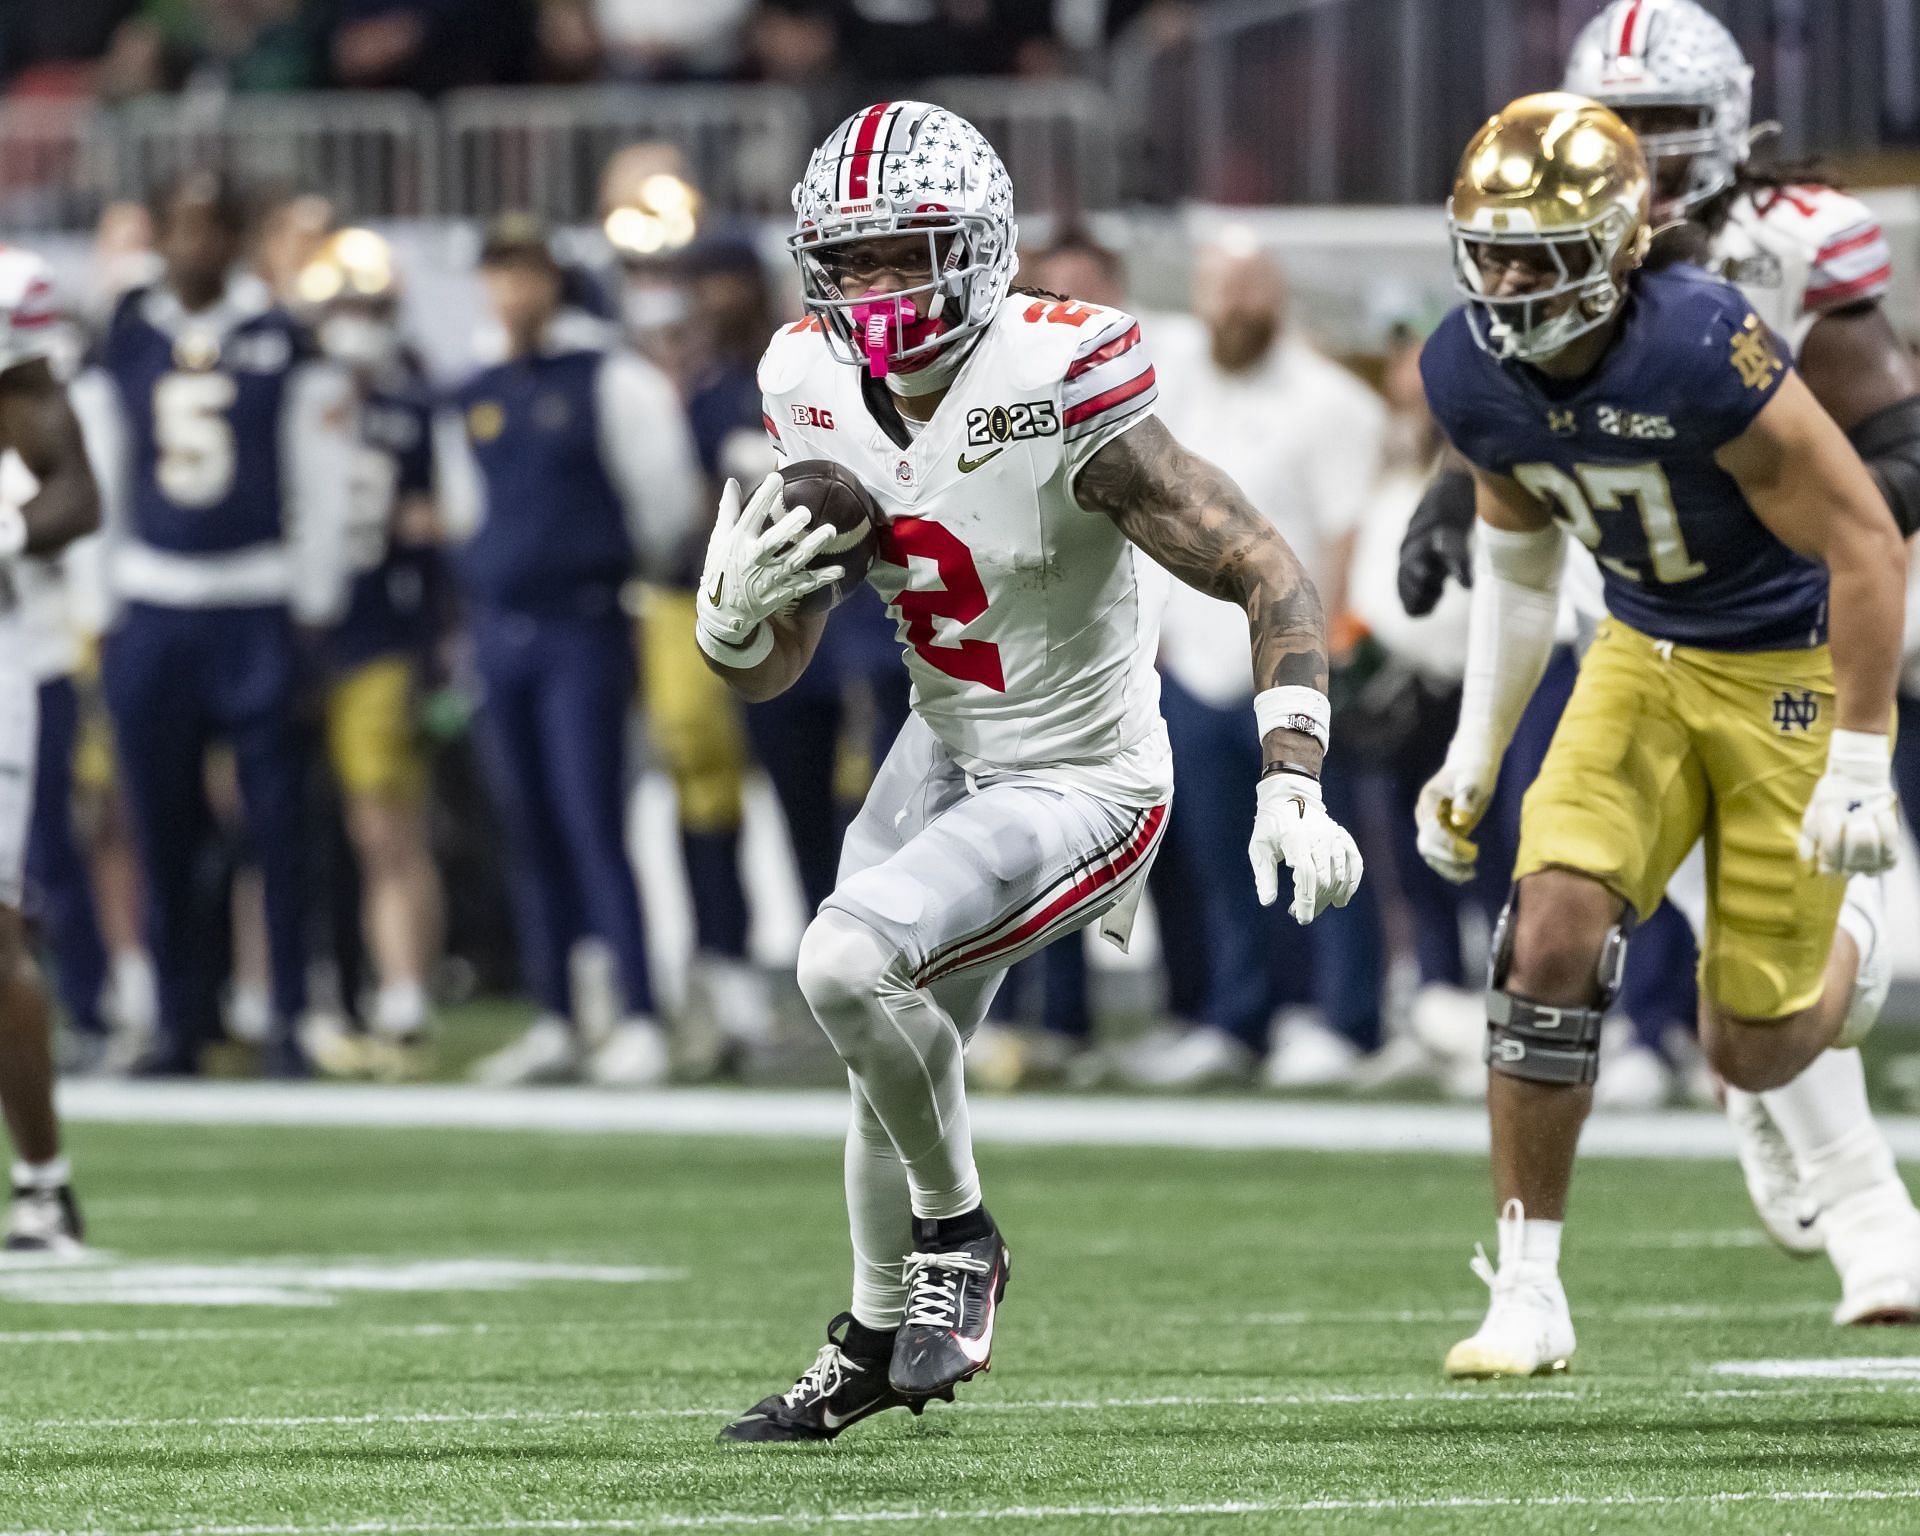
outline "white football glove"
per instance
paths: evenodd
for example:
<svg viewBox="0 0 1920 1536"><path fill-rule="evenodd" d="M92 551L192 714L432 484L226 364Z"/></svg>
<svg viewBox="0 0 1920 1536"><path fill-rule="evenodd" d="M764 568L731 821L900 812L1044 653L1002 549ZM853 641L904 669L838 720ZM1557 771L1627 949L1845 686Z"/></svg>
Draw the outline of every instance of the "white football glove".
<svg viewBox="0 0 1920 1536"><path fill-rule="evenodd" d="M1308 924L1330 905L1344 907L1357 889L1363 873L1363 860L1350 834L1326 814L1320 782L1304 774L1275 773L1258 780L1256 817L1249 853L1260 903L1272 906L1279 893L1279 867L1283 862L1293 871L1293 898L1288 909L1298 923Z"/></svg>
<svg viewBox="0 0 1920 1536"><path fill-rule="evenodd" d="M1446 880L1461 885L1473 879L1479 848L1470 835L1486 811L1497 777L1498 764L1479 759L1456 761L1451 758L1423 788L1416 807L1417 849L1423 860Z"/></svg>
<svg viewBox="0 0 1920 1536"><path fill-rule="evenodd" d="M1799 858L1816 865L1821 874L1875 874L1890 869L1897 861L1900 844L1897 801L1890 779L1889 741L1885 734L1837 730L1832 733L1826 772L1816 786L1804 816L1798 842Z"/></svg>
<svg viewBox="0 0 1920 1536"><path fill-rule="evenodd" d="M772 647L772 633L761 628L766 620L814 591L840 579L844 572L840 565L809 569L809 563L836 533L830 524L807 532L811 517L807 509L795 509L767 527L771 513L784 505L782 476L775 472L764 478L742 511L740 484L730 479L724 489L697 596L697 633L703 650L716 659L735 666L755 666Z"/></svg>

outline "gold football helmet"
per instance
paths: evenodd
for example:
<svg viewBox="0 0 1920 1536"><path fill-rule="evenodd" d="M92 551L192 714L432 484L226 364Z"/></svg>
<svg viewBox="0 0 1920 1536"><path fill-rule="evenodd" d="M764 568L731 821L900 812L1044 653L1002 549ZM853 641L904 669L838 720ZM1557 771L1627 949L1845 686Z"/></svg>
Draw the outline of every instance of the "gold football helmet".
<svg viewBox="0 0 1920 1536"><path fill-rule="evenodd" d="M1521 97L1490 119L1471 140L1461 160L1448 208L1458 288L1469 303L1470 329L1483 347L1502 359L1535 360L1551 356L1613 317L1625 297L1628 280L1649 246L1650 176L1645 158L1631 130L1609 109L1584 97L1555 92ZM1544 285L1497 289L1503 253L1509 266L1522 265L1552 276Z"/></svg>

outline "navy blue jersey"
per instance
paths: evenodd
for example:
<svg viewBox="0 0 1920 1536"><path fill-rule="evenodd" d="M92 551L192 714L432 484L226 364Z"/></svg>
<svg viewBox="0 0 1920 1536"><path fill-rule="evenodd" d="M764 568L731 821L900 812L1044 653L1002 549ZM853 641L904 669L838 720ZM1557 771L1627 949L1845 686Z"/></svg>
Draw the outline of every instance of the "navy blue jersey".
<svg viewBox="0 0 1920 1536"><path fill-rule="evenodd" d="M1710 650L1749 651L1808 647L1826 638L1826 569L1794 553L1762 524L1714 454L1748 427L1789 373L1784 350L1737 289L1690 266L1635 275L1618 335L1599 365L1580 380L1556 381L1521 363L1498 361L1475 343L1462 309L1450 314L1425 345L1421 369L1434 418L1459 451L1480 468L1511 476L1551 508L1553 515L1595 553L1603 574L1609 611L1649 636Z"/></svg>
<svg viewBox="0 0 1920 1536"><path fill-rule="evenodd" d="M281 541L287 532L283 519L283 430L291 374L316 355L307 333L282 309L231 298L203 315L187 315L164 289L131 293L116 310L98 357L117 395L127 435L127 517L132 538L158 551L181 556L222 555Z"/></svg>
<svg viewBox="0 0 1920 1536"><path fill-rule="evenodd" d="M401 375L369 393L359 411L359 446L353 478L354 509L351 515L350 561L353 573L346 614L332 636L330 656L337 668L351 668L382 656L419 650L430 639L430 597L438 554L430 547L395 541L396 519L407 499L433 492L431 404L424 382Z"/></svg>
<svg viewBox="0 0 1920 1536"><path fill-rule="evenodd" d="M604 456L599 385L608 354L590 350L569 350L506 361L475 374L453 397L484 495L485 513L457 560L468 593L487 609L534 614L612 612L621 586L635 572L636 556L625 509ZM620 423L622 431L648 432L651 422Z"/></svg>

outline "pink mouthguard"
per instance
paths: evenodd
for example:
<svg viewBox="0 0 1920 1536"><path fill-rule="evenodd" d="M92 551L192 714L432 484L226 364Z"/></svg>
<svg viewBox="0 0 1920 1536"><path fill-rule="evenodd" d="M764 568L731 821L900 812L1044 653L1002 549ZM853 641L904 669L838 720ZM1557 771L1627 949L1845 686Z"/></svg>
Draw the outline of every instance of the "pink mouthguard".
<svg viewBox="0 0 1920 1536"><path fill-rule="evenodd" d="M920 318L911 299L886 299L852 306L850 314L859 331L871 378L884 378L891 370L891 350L888 336L889 326L897 326L905 340L905 332Z"/></svg>

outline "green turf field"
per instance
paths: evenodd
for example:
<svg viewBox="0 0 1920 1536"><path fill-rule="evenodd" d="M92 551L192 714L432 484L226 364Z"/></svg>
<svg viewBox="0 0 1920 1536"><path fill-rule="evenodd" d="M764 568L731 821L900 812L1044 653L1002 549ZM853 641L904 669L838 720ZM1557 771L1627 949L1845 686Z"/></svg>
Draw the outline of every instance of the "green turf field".
<svg viewBox="0 0 1920 1536"><path fill-rule="evenodd" d="M993 1372L920 1421L890 1414L825 1447L741 1449L713 1443L719 1422L806 1365L846 1285L837 1149L825 1144L481 1133L82 1127L73 1138L98 1242L120 1256L117 1268L0 1272L0 1532L314 1533L891 1529L1097 1532L1920 1531L1920 1338L1830 1328L1830 1275L1754 1245L1731 1166L1612 1161L1583 1169L1566 1270L1582 1344L1571 1378L1506 1387L1448 1387L1436 1370L1445 1347L1474 1324L1484 1292L1466 1270L1473 1237L1491 1238L1479 1166L1470 1159L985 1148L985 1175L1015 1260ZM1730 1375L1716 1363L1901 1356L1868 1379Z"/></svg>

